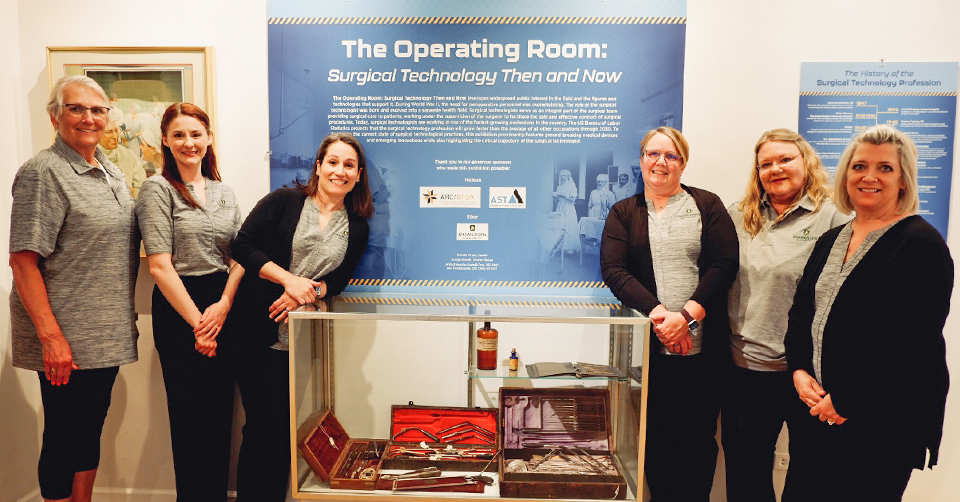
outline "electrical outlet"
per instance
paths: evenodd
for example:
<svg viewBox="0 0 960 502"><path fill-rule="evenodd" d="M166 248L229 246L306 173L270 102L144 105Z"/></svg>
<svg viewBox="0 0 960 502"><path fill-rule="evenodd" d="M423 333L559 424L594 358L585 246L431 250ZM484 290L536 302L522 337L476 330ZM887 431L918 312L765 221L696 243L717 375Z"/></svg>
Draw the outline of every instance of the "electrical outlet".
<svg viewBox="0 0 960 502"><path fill-rule="evenodd" d="M785 453L776 453L775 458L774 469L777 470L784 470L784 471L788 469L789 459L789 454Z"/></svg>

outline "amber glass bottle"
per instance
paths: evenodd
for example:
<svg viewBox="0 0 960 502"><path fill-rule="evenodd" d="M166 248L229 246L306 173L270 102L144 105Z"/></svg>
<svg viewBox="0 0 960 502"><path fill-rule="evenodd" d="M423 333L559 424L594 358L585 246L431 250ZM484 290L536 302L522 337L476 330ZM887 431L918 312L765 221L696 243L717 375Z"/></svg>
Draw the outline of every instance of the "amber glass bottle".
<svg viewBox="0 0 960 502"><path fill-rule="evenodd" d="M477 368L481 370L495 370L497 366L498 331L490 326L490 322L485 322L483 327L477 330L477 338L476 342L477 350Z"/></svg>

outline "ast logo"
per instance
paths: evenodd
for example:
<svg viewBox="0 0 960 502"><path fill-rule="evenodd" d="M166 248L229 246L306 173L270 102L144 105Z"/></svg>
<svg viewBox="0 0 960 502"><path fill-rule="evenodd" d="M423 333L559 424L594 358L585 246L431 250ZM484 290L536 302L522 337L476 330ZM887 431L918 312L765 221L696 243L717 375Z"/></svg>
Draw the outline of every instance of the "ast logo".
<svg viewBox="0 0 960 502"><path fill-rule="evenodd" d="M490 187L490 195L488 201L490 208L508 208L521 209L526 208L526 187Z"/></svg>

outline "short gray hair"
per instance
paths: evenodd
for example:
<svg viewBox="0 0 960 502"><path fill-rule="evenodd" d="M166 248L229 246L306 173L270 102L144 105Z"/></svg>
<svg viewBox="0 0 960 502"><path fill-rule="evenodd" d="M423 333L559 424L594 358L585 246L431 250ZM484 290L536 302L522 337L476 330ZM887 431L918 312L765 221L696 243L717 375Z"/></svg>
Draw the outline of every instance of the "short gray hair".
<svg viewBox="0 0 960 502"><path fill-rule="evenodd" d="M63 109L64 101L63 94L66 87L75 85L88 87L97 93L103 100L104 104L108 104L109 100L106 94L100 85L93 79L83 75L74 75L60 78L54 85L46 106L46 110L51 118L59 118Z"/></svg>
<svg viewBox="0 0 960 502"><path fill-rule="evenodd" d="M849 167L856 149L862 144L866 143L874 145L893 144L897 149L901 170L901 179L905 188L899 193L897 209L900 214L912 214L917 212L919 208L918 179L918 151L913 141L904 133L888 125L880 124L869 128L853 138L844 151L840 159L835 176L835 204L841 212L848 214L854 210L852 202L846 189L847 175Z"/></svg>

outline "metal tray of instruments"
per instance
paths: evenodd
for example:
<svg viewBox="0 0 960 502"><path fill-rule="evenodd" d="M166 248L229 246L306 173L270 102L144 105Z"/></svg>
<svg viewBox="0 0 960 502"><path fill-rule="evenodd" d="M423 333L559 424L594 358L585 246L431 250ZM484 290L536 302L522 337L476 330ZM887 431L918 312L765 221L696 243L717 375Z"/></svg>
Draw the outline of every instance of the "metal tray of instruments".
<svg viewBox="0 0 960 502"><path fill-rule="evenodd" d="M497 450L497 408L476 408L420 406L410 404L391 406L391 440L384 451L383 469L417 469L434 466L446 471L478 471L493 459Z"/></svg>
<svg viewBox="0 0 960 502"><path fill-rule="evenodd" d="M624 499L627 494L626 482L613 457L611 450L611 422L608 390L596 388L560 388L538 389L505 387L500 389L499 423L502 453L498 463L501 496L524 498L561 498Z"/></svg>

